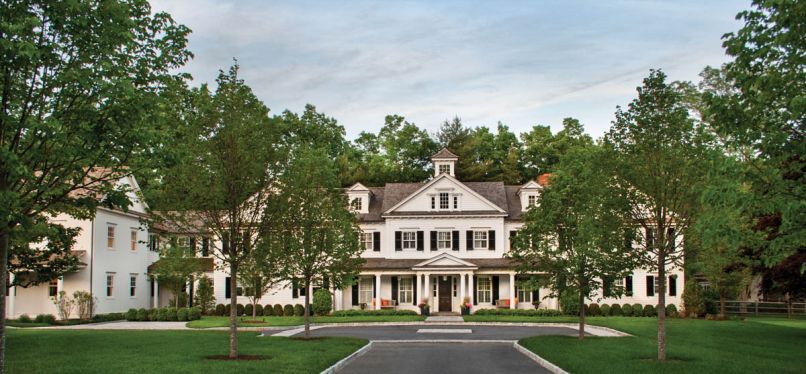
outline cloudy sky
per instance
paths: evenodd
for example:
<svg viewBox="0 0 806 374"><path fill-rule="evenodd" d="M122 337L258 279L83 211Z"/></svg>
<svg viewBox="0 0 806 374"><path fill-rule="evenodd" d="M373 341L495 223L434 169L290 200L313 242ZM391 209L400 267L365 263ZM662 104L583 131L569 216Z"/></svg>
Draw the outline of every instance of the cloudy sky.
<svg viewBox="0 0 806 374"><path fill-rule="evenodd" d="M197 83L214 81L218 69L226 69L235 57L240 61L242 77L275 114L287 109L298 112L309 102L344 125L350 139L362 131L378 132L386 114L399 114L434 133L444 119L460 116L466 125L494 127L499 120L518 133L536 124L550 125L557 132L564 117L578 117L593 136L598 137L609 127L616 106L628 104L649 68L661 68L674 80L694 80L705 65L719 65L727 60L721 45L721 36L742 26L734 15L749 6L749 1L552 1L482 2L294 1L153 0L154 9L168 11L175 19L193 29L189 46L196 56L186 67Z"/></svg>

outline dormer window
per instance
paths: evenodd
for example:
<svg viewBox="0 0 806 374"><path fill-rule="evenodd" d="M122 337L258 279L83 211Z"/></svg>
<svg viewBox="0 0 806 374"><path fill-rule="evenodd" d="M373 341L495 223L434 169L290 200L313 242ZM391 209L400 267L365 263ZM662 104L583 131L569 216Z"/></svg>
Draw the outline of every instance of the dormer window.
<svg viewBox="0 0 806 374"><path fill-rule="evenodd" d="M536 205L537 196L533 195L529 195L528 198L528 207L532 207Z"/></svg>
<svg viewBox="0 0 806 374"><path fill-rule="evenodd" d="M353 198L350 204L352 210L355 211L361 211L362 209L362 199L359 197Z"/></svg>
<svg viewBox="0 0 806 374"><path fill-rule="evenodd" d="M451 170L450 164L440 164L439 167L439 173L442 174L450 174L450 168Z"/></svg>

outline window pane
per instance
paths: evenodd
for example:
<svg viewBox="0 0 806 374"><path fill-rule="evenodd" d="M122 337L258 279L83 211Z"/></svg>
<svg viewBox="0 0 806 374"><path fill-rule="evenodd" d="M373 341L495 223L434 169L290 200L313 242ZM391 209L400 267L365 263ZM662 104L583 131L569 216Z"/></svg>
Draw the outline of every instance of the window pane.
<svg viewBox="0 0 806 374"><path fill-rule="evenodd" d="M409 304L413 302L413 290L412 279L408 277L404 277L399 279L399 291L398 300L400 304Z"/></svg>
<svg viewBox="0 0 806 374"><path fill-rule="evenodd" d="M440 200L440 209L449 209L449 194L447 193L441 193L439 194Z"/></svg>

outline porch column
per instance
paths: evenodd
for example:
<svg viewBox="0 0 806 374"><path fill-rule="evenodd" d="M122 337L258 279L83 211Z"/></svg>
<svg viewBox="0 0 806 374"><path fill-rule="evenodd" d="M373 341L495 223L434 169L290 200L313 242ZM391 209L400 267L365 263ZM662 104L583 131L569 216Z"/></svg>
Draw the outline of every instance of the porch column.
<svg viewBox="0 0 806 374"><path fill-rule="evenodd" d="M340 289L335 289L334 292L334 311L342 310L343 308L343 291Z"/></svg>
<svg viewBox="0 0 806 374"><path fill-rule="evenodd" d="M375 275L376 288L375 286L375 309L377 310L381 310L381 274L379 273Z"/></svg>
<svg viewBox="0 0 806 374"><path fill-rule="evenodd" d="M432 294L430 286L430 274L425 274L424 289L423 297L427 299L427 303L431 306L431 302Z"/></svg>
<svg viewBox="0 0 806 374"><path fill-rule="evenodd" d="M468 290L468 295L470 299L471 304L473 304L475 300L475 293L474 295L473 279L472 281L473 274L471 273L468 274L467 286L469 291Z"/></svg>
<svg viewBox="0 0 806 374"><path fill-rule="evenodd" d="M11 319L15 317L15 306L16 286L15 286L8 289L8 307L7 318ZM12 273L8 273L9 284L13 284L15 280L15 275Z"/></svg>
<svg viewBox="0 0 806 374"><path fill-rule="evenodd" d="M157 278L153 278L154 285L153 306L155 308L159 308L159 284Z"/></svg>
<svg viewBox="0 0 806 374"><path fill-rule="evenodd" d="M510 309L514 309L516 308L515 301L516 297L515 292L515 273L510 273L509 289L510 301Z"/></svg>
<svg viewBox="0 0 806 374"><path fill-rule="evenodd" d="M460 279L459 288L460 292L459 297L460 295L460 303L464 303L464 298L466 295L466 274L464 273L460 273L459 275Z"/></svg>

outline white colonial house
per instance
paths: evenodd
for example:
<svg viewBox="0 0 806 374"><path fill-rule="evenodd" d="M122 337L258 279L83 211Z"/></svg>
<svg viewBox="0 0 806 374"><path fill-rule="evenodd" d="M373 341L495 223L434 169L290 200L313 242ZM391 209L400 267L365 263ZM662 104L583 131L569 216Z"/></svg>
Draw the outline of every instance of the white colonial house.
<svg viewBox="0 0 806 374"><path fill-rule="evenodd" d="M79 220L66 215L53 216L52 221L57 222L67 227L76 227L81 229L72 252L77 256L81 264L77 270L47 283L25 288L17 286L9 289L6 304L7 315L12 319L24 314L32 316L39 314L50 314L57 315L57 309L52 300L62 290L71 295L76 291L84 291L92 293L97 299L96 313L105 313L125 311L130 308L148 308L151 304L151 284L147 272L148 266L158 259L158 254L147 251L148 232L141 223L141 219L146 217L147 205L140 197L138 184L133 176L126 176L117 181L118 186L126 188L132 203L127 211L98 207L94 219L88 220ZM26 274L17 274L22 277Z"/></svg>
<svg viewBox="0 0 806 374"><path fill-rule="evenodd" d="M558 300L547 297L548 289L522 287L513 265L504 255L510 248L511 240L523 225L522 216L536 201L548 179L545 174L523 185L506 185L501 182L461 182L455 176L458 157L445 148L432 157L434 174L429 180L418 183L389 183L382 187L367 187L358 183L345 190L351 209L356 213L363 236L365 262L355 285L345 290L332 290L335 297L335 309L406 309L419 311L417 305L423 301L428 302L432 313L459 313L462 300L467 297L475 310L486 308L559 308ZM138 201L129 213L99 209L97 217L91 222L75 222L84 229L77 246L88 266L49 285L17 291L16 296L9 299L11 315L47 313L56 313L47 296L61 289L71 292L77 289L91 290L99 299L98 313L153 306L167 306L174 295L149 277L159 247L169 236L195 248L207 275L213 279L216 303L228 304L234 296L240 304L248 305L249 299L241 294L241 287L231 291L228 274L213 253L214 244L203 232L179 229L168 224L153 228L150 236L140 228L138 219L146 207ZM625 288L628 296L595 298L591 303L635 303L656 305L658 300L656 273L636 268L631 276L615 281ZM275 287L260 300L261 304L302 304L307 291L294 282ZM681 307L684 278L682 267L668 267L667 303ZM193 299L193 287L188 287L188 295ZM149 249L140 240L148 237Z"/></svg>

